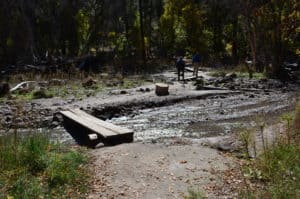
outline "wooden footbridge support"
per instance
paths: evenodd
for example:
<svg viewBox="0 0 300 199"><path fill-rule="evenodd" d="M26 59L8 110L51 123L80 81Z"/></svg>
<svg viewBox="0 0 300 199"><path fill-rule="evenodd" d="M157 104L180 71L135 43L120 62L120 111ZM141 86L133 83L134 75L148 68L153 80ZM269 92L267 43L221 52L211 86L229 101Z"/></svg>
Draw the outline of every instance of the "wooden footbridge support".
<svg viewBox="0 0 300 199"><path fill-rule="evenodd" d="M78 109L70 110L60 112L63 116L64 121L63 124L65 128L71 135L75 139L78 144L91 147L94 147L101 142L105 145L114 145L124 143L133 142L133 131L129 129L122 127L117 126L113 124L99 119L83 111Z"/></svg>

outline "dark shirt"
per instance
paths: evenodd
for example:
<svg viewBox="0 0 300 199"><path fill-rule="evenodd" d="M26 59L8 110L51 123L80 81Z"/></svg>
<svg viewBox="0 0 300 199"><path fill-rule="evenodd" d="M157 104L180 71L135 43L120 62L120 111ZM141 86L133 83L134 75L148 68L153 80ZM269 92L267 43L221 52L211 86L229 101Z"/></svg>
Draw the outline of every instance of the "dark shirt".
<svg viewBox="0 0 300 199"><path fill-rule="evenodd" d="M194 63L200 63L201 62L201 58L199 54L195 54L194 56L193 54L192 61Z"/></svg>
<svg viewBox="0 0 300 199"><path fill-rule="evenodd" d="M178 59L176 62L176 67L179 69L184 69L185 67L185 63L182 59Z"/></svg>

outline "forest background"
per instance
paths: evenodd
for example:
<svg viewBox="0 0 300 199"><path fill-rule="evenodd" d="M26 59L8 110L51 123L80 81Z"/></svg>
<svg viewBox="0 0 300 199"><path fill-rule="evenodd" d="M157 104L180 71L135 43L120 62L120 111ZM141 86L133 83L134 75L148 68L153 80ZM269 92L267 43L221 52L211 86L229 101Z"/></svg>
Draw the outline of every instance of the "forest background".
<svg viewBox="0 0 300 199"><path fill-rule="evenodd" d="M209 66L228 65L237 65L248 60L252 61L253 67L256 71L265 72L271 76L280 77L283 62L299 62L300 46L300 3L296 0L45 0L41 1L31 0L0 0L0 68L11 65L34 64L51 58L52 60L81 57L90 53L91 49L97 52L97 56L101 63L107 63L130 68L136 71L142 71L154 60L162 60L179 56L190 56L196 52L200 53L203 63Z"/></svg>

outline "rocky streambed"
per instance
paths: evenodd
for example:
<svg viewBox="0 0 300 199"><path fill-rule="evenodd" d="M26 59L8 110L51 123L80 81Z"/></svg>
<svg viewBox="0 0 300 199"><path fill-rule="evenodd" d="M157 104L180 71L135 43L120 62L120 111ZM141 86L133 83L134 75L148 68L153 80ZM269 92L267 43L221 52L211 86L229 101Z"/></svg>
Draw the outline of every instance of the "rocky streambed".
<svg viewBox="0 0 300 199"><path fill-rule="evenodd" d="M2 127L1 132L2 134L12 129L23 129L19 132L26 132L26 129L35 129L46 130L55 139L62 141L72 141L72 139L64 129L61 124L61 119L58 113L61 110L65 110L71 108L80 108L99 118L110 121L115 124L133 129L135 133L135 141L148 141L155 142L161 138L180 137L195 138L202 138L232 135L237 129L241 128L254 127L257 119L261 117L268 121L272 121L281 114L293 109L299 95L299 87L296 85L282 84L273 80L251 80L243 78L229 79L227 78L225 82L219 78L206 80L212 84L223 82L226 87L221 90L194 90L197 86L192 82L180 83L174 80L175 74L170 72L160 75L170 84L170 96L157 97L154 92L154 84L150 83L138 88L126 89L124 93L119 90L112 90L79 100L73 99L63 99L57 98L36 100L28 102L7 101L0 104L0 114L1 118L0 123ZM146 90L150 92L143 92Z"/></svg>
<svg viewBox="0 0 300 199"><path fill-rule="evenodd" d="M245 93L216 96L211 96L205 99L193 99L171 105L161 107L144 109L138 111L134 114L127 116L113 118L110 120L112 123L134 129L136 138L139 141L152 139L153 140L164 137L177 137L200 138L230 135L237 129L256 127L256 122L261 116L265 120L270 122L278 117L282 113L292 110L296 101L296 93L288 93L274 92L267 95L263 93Z"/></svg>

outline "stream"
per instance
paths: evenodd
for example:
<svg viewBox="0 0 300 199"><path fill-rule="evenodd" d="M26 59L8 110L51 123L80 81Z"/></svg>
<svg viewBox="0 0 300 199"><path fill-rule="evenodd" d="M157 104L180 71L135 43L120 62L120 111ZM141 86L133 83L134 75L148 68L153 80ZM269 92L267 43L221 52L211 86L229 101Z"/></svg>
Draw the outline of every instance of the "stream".
<svg viewBox="0 0 300 199"><path fill-rule="evenodd" d="M272 120L277 118L283 113L287 111L293 110L293 106L296 102L296 98L290 93L278 93L268 94L253 94L247 93L228 96L216 96L198 100L191 100L169 106L141 110L135 115L110 119L112 123L134 129L136 141L140 141L152 139L156 139L166 137L177 137L200 138L220 136L227 135L235 132L236 129L254 127L258 119L262 117L267 122L272 122Z"/></svg>
<svg viewBox="0 0 300 199"><path fill-rule="evenodd" d="M121 117L115 117L107 121L117 125L133 129L135 141L155 141L162 138L184 137L185 138L204 138L231 135L241 128L252 128L258 125L256 121L261 120L269 124L274 124L282 114L293 110L297 101L299 94L297 91L292 92L274 91L270 92L260 91L254 92L245 92L226 95L221 95L211 96L204 99L188 99L184 101L170 105L133 111ZM39 132L46 132L50 137L53 140L68 144L74 144L75 142L71 136L65 130L61 125L55 128L43 128L36 130ZM26 130L18 130L22 134L26 134Z"/></svg>

